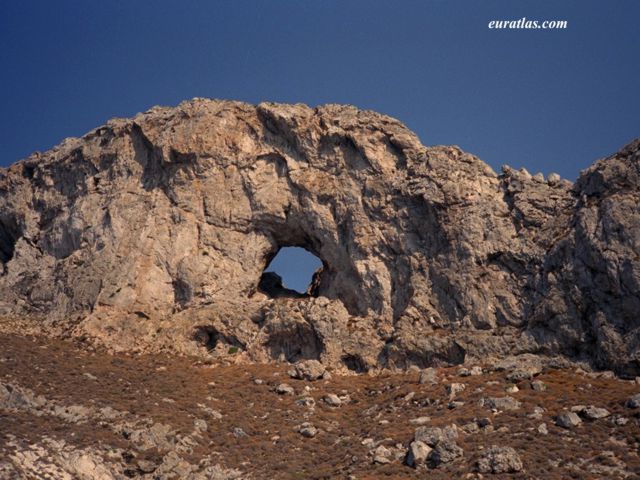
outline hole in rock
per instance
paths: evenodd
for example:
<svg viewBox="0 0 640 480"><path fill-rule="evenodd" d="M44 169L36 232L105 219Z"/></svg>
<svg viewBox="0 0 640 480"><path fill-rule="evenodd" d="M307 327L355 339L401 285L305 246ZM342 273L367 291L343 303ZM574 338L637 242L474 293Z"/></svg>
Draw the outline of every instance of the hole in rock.
<svg viewBox="0 0 640 480"><path fill-rule="evenodd" d="M309 296L316 296L322 264L320 259L302 247L282 247L266 268L260 279L259 287L261 291L273 298L303 298Z"/></svg>
<svg viewBox="0 0 640 480"><path fill-rule="evenodd" d="M200 326L196 327L192 338L200 345L211 351L215 349L218 345L222 345L224 348L231 347L236 351L243 346L235 337L228 337L219 332L215 327L207 325L205 326Z"/></svg>
<svg viewBox="0 0 640 480"><path fill-rule="evenodd" d="M342 363L351 371L358 373L365 373L368 369L366 364L359 355L348 355L341 356Z"/></svg>
<svg viewBox="0 0 640 480"><path fill-rule="evenodd" d="M20 234L18 226L15 221L8 219L0 219L0 263L6 263L11 260L14 254L15 246Z"/></svg>

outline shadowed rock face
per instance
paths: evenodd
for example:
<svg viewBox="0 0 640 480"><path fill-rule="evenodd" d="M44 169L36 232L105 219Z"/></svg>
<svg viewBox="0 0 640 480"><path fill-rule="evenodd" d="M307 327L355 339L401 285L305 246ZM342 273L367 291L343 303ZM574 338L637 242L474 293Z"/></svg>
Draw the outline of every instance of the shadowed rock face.
<svg viewBox="0 0 640 480"><path fill-rule="evenodd" d="M255 360L317 358L327 364L350 366L360 371L375 367L459 363L469 358L528 352L561 353L592 358L600 365L633 372L639 370L640 283L639 140L584 172L575 185L552 177L547 180L505 167L501 176L475 157L455 147L424 147L414 134L393 118L349 106L327 105L313 109L303 105L260 104L194 99L173 108L155 108L128 120L116 119L78 139L68 139L47 153L34 155L0 172L0 307L7 319L21 317L21 328L87 337L116 350L198 352L193 328L207 326ZM313 297L265 296L258 287L265 268L281 246L302 246L322 260L323 267L314 280Z"/></svg>

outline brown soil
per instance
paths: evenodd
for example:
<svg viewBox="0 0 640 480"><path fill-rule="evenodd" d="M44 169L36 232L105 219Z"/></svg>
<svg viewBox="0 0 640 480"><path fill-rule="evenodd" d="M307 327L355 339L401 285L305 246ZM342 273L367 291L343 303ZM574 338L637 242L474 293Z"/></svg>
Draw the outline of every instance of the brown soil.
<svg viewBox="0 0 640 480"><path fill-rule="evenodd" d="M196 359L159 356L131 356L91 352L69 342L2 335L0 339L0 381L18 384L61 404L113 408L169 425L183 433L192 432L195 418L205 418L209 427L198 447L186 459L195 462L204 455L218 452L220 465L241 470L258 479L333 479L355 475L357 479L461 478L473 471L482 446L509 445L517 449L525 465L525 473L491 476L495 478L604 478L572 468L571 463L594 458L590 464L607 464L607 458L595 458L603 451L611 451L626 464L626 470L640 478L640 412L626 408L623 401L640 391L638 384L613 378L591 378L566 370L545 371L537 377L548 385L548 390L539 393L530 389L528 380L520 384L521 391L511 395L522 402L522 409L495 415L477 403L484 396L506 396L504 374L494 373L464 378L456 376L456 368L441 369L441 375L450 376L439 385L419 385L417 372L376 376L333 376L332 380L311 382L289 379L286 365L211 365ZM374 464L362 439L387 440L383 445L410 444L415 428L408 420L429 415L432 426L455 424L461 426L477 418L488 417L493 421L494 432L462 433L458 442L465 452L464 459L428 472L412 469L399 462L383 465ZM0 410L0 461L9 435L32 442L45 435L83 447L101 444L131 449L126 439L93 425L66 423L59 419ZM613 417L585 423L571 431L554 426L554 416L565 408L582 404L607 408ZM314 413L305 417L309 409L294 403L301 396L280 396L272 390L283 381L294 387L299 395L308 384L316 403ZM444 385L453 382L466 383L466 389L455 398L466 404L450 411ZM337 408L325 405L321 398L328 393L348 393L352 401ZM307 420L321 430L313 439L303 438L294 427ZM197 404L203 404L224 414L222 420L211 419ZM546 410L541 421L526 417L538 405ZM160 458L162 452L132 453L132 457ZM615 414L630 418L625 426L614 425ZM535 429L545 421L550 434L540 435ZM241 427L249 436L237 438L232 432ZM403 398L412 391L416 394L409 402ZM265 382L259 386L253 381L258 378ZM85 372L98 378L88 379Z"/></svg>

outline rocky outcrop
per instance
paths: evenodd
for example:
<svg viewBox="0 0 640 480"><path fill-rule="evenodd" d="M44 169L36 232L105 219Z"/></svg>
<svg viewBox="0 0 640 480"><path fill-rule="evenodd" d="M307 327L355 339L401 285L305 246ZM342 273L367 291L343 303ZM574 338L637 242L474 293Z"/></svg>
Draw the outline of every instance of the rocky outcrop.
<svg viewBox="0 0 640 480"><path fill-rule="evenodd" d="M597 365L631 373L640 371L639 322L640 301L639 140L584 172L574 185L551 174L548 179L507 168L499 175L475 157L455 147L424 147L414 134L393 118L349 106L253 105L236 102L195 99L173 108L155 108L130 119L116 119L78 139L68 139L47 153L38 153L0 172L0 305L5 330L17 317L36 331L87 338L116 350L144 351L155 350L242 356L261 361L280 358L290 361L313 359L359 372L378 367L462 363L465 359L531 352L593 358ZM320 258L323 265L307 295L289 295L260 288L263 272L280 247L302 246Z"/></svg>

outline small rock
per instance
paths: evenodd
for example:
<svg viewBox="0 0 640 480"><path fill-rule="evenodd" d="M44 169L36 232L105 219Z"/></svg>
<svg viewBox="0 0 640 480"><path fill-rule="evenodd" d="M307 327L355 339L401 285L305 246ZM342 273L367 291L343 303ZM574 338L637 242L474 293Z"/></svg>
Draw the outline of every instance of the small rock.
<svg viewBox="0 0 640 480"><path fill-rule="evenodd" d="M522 175L520 176L526 180L530 180L531 179L531 175L526 168L523 167L519 169L519 173Z"/></svg>
<svg viewBox="0 0 640 480"><path fill-rule="evenodd" d="M426 368L421 371L419 379L419 384L435 384L439 383L438 381L436 369L432 368Z"/></svg>
<svg viewBox="0 0 640 480"><path fill-rule="evenodd" d="M423 442L419 441L413 441L410 445L406 456L405 463L409 466L415 468L421 465L425 464L428 457L432 450L431 448Z"/></svg>
<svg viewBox="0 0 640 480"><path fill-rule="evenodd" d="M514 384L509 384L505 389L506 393L517 393L519 390L519 388Z"/></svg>
<svg viewBox="0 0 640 480"><path fill-rule="evenodd" d="M194 422L194 428L197 430L202 432L207 431L208 427L208 425L206 421L202 419L196 419Z"/></svg>
<svg viewBox="0 0 640 480"><path fill-rule="evenodd" d="M295 403L300 406L311 408L315 407L316 403L314 398L312 397L306 396L308 397L303 397L297 400L296 401Z"/></svg>
<svg viewBox="0 0 640 480"><path fill-rule="evenodd" d="M372 448L374 446L375 442L373 438L367 438L363 440L362 439L361 445L362 445L368 448Z"/></svg>
<svg viewBox="0 0 640 480"><path fill-rule="evenodd" d="M292 395L296 392L295 391L291 386L285 383L282 383L277 386L275 390L277 394L284 395Z"/></svg>
<svg viewBox="0 0 640 480"><path fill-rule="evenodd" d="M480 401L484 406L491 409L500 410L506 411L519 409L522 403L512 397L508 396L505 397L492 397L484 398Z"/></svg>
<svg viewBox="0 0 640 480"><path fill-rule="evenodd" d="M610 412L604 408L596 407L591 405L584 408L578 413L583 417L589 420L595 420L608 417L610 414Z"/></svg>
<svg viewBox="0 0 640 480"><path fill-rule="evenodd" d="M457 394L465 390L466 386L465 384L461 383L453 383L446 386L446 391L449 397L449 399L453 399Z"/></svg>
<svg viewBox="0 0 640 480"><path fill-rule="evenodd" d="M628 424L629 420L628 418L620 416L617 416L615 420L615 424L618 426L624 426Z"/></svg>
<svg viewBox="0 0 640 480"><path fill-rule="evenodd" d="M553 172L549 174L547 178L547 181L549 185L554 185L560 182L561 178L559 174Z"/></svg>
<svg viewBox="0 0 640 480"><path fill-rule="evenodd" d="M511 447L492 446L484 452L477 465L479 473L491 473L495 474L508 473L516 473L522 471L524 467L522 461L516 451Z"/></svg>
<svg viewBox="0 0 640 480"><path fill-rule="evenodd" d="M482 367L478 366L473 366L470 370L470 375L473 376L479 376L483 374L483 372Z"/></svg>
<svg viewBox="0 0 640 480"><path fill-rule="evenodd" d="M542 372L542 363L539 357L532 354L525 354L521 355L505 357L494 364L494 369L498 371L505 371L510 372L507 376L508 381L519 381L525 379L529 379Z"/></svg>
<svg viewBox="0 0 640 480"><path fill-rule="evenodd" d="M253 380L254 384L258 385L262 385L264 383L262 379L257 378Z"/></svg>
<svg viewBox="0 0 640 480"><path fill-rule="evenodd" d="M465 405L465 402L461 401L457 401L455 400L448 403L448 409L452 410L453 409L459 408Z"/></svg>
<svg viewBox="0 0 640 480"><path fill-rule="evenodd" d="M410 424L420 426L425 425L429 423L431 419L427 416L421 416L423 417L419 417L412 419L410 419L409 422Z"/></svg>
<svg viewBox="0 0 640 480"><path fill-rule="evenodd" d="M527 418L533 419L537 419L537 420L541 419L545 411L542 407L536 406L531 414L527 414Z"/></svg>
<svg viewBox="0 0 640 480"><path fill-rule="evenodd" d="M633 409L640 408L640 394L636 394L628 399L626 402L626 406Z"/></svg>
<svg viewBox="0 0 640 480"><path fill-rule="evenodd" d="M239 427L235 427L232 432L235 437L238 438L247 437L248 435L243 429Z"/></svg>
<svg viewBox="0 0 640 480"><path fill-rule="evenodd" d="M82 375L89 379L94 381L98 378L90 373L86 372Z"/></svg>
<svg viewBox="0 0 640 480"><path fill-rule="evenodd" d="M374 457L373 459L374 463L382 464L386 464L392 462L393 453L387 448L382 445L377 446L372 452Z"/></svg>
<svg viewBox="0 0 640 480"><path fill-rule="evenodd" d="M322 378L326 370L324 366L318 360L306 360L298 362L294 365L293 369L288 372L289 376L292 378L303 380L314 381Z"/></svg>
<svg viewBox="0 0 640 480"><path fill-rule="evenodd" d="M470 434L477 433L480 429L479 425L475 422L471 422L466 424L461 427L464 432L468 434Z"/></svg>
<svg viewBox="0 0 640 480"><path fill-rule="evenodd" d="M306 438L312 438L316 436L318 432L318 429L310 423L306 422L299 426L298 431L300 434Z"/></svg>
<svg viewBox="0 0 640 480"><path fill-rule="evenodd" d="M582 423L581 419L576 413L572 412L564 412L559 414L556 420L556 425L561 426L559 427L570 429L575 427Z"/></svg>
<svg viewBox="0 0 640 480"><path fill-rule="evenodd" d="M465 377L467 377L471 375L470 371L466 368L462 367L463 368L459 368L457 372L458 376Z"/></svg>
<svg viewBox="0 0 640 480"><path fill-rule="evenodd" d="M342 405L342 401L337 395L333 394L328 394L323 397L323 401L328 405L333 407L337 407L341 405Z"/></svg>
<svg viewBox="0 0 640 480"><path fill-rule="evenodd" d="M539 380L533 380L531 383L531 388L535 391L541 392L547 390L547 386L543 381Z"/></svg>
<svg viewBox="0 0 640 480"><path fill-rule="evenodd" d="M546 423L541 423L537 428L538 433L545 435L549 434L548 433L548 429Z"/></svg>
<svg viewBox="0 0 640 480"><path fill-rule="evenodd" d="M413 392L410 392L406 395L403 398L404 401L407 402L411 401L415 396L415 392L411 391Z"/></svg>
<svg viewBox="0 0 640 480"><path fill-rule="evenodd" d="M415 440L423 442L432 447L434 447L443 440L456 440L458 437L457 425L453 424L444 428L438 427L420 427L415 430L414 439Z"/></svg>
<svg viewBox="0 0 640 480"><path fill-rule="evenodd" d="M477 420L476 421L477 425L481 428L484 428L492 425L492 421L491 419L487 417L484 417Z"/></svg>
<svg viewBox="0 0 640 480"><path fill-rule="evenodd" d="M455 441L450 439L445 439L437 443L435 449L429 454L429 460L432 466L436 467L442 464L450 463L460 458L464 455L463 449L457 445Z"/></svg>

